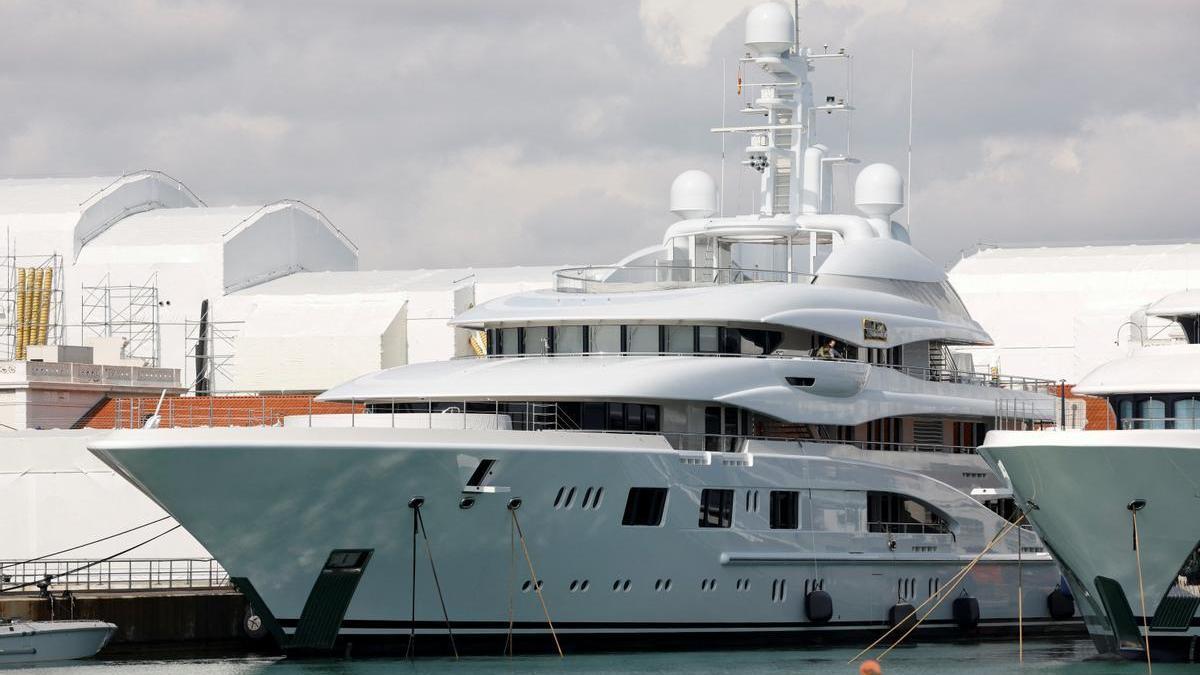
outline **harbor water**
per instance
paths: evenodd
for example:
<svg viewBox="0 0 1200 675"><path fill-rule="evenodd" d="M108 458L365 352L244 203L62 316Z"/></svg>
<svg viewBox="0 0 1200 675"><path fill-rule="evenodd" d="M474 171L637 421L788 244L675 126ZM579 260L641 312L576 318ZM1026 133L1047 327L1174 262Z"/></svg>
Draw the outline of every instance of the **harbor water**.
<svg viewBox="0 0 1200 675"><path fill-rule="evenodd" d="M231 659L111 660L100 659L35 669L36 674L103 675L110 673L147 675L382 675L386 673L440 674L509 673L674 673L726 675L736 671L739 675L813 673L858 673L858 666L846 663L858 650L840 649L804 649L567 655L563 660L555 656L481 657L454 659L308 660L304 661L259 657ZM887 655L881 662L884 675L907 675L1031 673L1085 675L1130 674L1146 672L1146 664L1099 658L1089 640L1038 640L1025 643L1024 664L1019 663L1016 642L992 642L961 644L928 644L902 648ZM1194 673L1195 665L1155 663L1157 674Z"/></svg>

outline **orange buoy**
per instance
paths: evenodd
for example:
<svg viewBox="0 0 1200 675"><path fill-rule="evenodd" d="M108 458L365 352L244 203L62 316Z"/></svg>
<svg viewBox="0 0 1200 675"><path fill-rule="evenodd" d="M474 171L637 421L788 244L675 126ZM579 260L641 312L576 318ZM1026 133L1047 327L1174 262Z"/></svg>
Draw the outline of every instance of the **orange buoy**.
<svg viewBox="0 0 1200 675"><path fill-rule="evenodd" d="M881 675L882 673L881 667L879 663L872 659L868 659L861 664L859 670L860 675Z"/></svg>

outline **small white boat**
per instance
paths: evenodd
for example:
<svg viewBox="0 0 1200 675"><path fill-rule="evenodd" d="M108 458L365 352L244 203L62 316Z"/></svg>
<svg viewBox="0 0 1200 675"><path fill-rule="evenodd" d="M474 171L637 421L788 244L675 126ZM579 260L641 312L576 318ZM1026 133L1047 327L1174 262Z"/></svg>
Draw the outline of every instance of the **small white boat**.
<svg viewBox="0 0 1200 675"><path fill-rule="evenodd" d="M105 646L117 628L114 624L101 621L29 621L18 619L0 619L0 667L84 658L92 656Z"/></svg>

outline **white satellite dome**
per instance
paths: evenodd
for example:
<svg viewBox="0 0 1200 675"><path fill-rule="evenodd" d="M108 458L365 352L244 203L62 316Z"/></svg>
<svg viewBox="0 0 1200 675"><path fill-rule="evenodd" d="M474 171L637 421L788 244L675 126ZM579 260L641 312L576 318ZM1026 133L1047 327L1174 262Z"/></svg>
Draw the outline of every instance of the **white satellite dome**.
<svg viewBox="0 0 1200 675"><path fill-rule="evenodd" d="M857 208L870 217L889 221L892 214L904 206L904 181L899 171L894 167L885 163L874 163L862 169L856 178L854 194Z"/></svg>
<svg viewBox="0 0 1200 675"><path fill-rule="evenodd" d="M745 29L745 45L761 56L777 56L791 48L795 37L795 22L790 10L782 4L775 2L767 2L757 6L749 12L746 18Z"/></svg>
<svg viewBox="0 0 1200 675"><path fill-rule="evenodd" d="M703 218L711 216L718 210L718 192L716 183L712 176L702 170L686 170L675 178L670 189L670 210L682 219Z"/></svg>

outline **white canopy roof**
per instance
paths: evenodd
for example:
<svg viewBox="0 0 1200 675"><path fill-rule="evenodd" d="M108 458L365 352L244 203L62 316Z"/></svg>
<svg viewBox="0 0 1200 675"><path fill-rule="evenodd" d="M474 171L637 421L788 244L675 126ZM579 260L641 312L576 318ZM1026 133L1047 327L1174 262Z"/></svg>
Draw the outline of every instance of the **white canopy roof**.
<svg viewBox="0 0 1200 675"><path fill-rule="evenodd" d="M1169 318L1200 315L1200 288L1173 293L1151 304L1146 310L1146 315Z"/></svg>
<svg viewBox="0 0 1200 675"><path fill-rule="evenodd" d="M1133 394L1200 393L1200 345L1153 346L1129 357L1103 364L1083 377L1074 388L1074 392L1088 395Z"/></svg>

